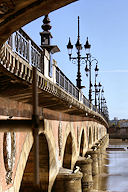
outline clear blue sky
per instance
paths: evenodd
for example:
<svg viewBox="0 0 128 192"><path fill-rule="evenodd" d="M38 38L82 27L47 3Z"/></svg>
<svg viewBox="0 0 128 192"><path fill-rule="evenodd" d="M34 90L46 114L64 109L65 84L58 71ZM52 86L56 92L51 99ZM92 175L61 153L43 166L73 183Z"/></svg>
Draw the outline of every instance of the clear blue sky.
<svg viewBox="0 0 128 192"><path fill-rule="evenodd" d="M91 55L97 58L100 70L99 73L98 80L103 84L105 93L104 94L106 98L109 111L110 119L112 119L115 117L128 119L128 0L80 0L76 2L66 6L49 14L51 22L52 28L51 32L53 36L52 44L57 44L61 51L61 52L53 55L53 57L57 62L59 67L74 84L76 84L76 80L77 66L72 64L69 60L68 57L66 46L68 42L68 38L71 37L72 44L75 44L77 39L77 17L80 16L80 40L84 46L87 35L91 44ZM23 27L23 28L38 45L40 45L40 37L39 32L43 31L41 28L43 17L38 19ZM88 97L88 80L85 74L84 70L85 66L81 66L82 78L82 85L85 85L87 89L83 89L84 94ZM83 48L82 55L83 56L85 55L85 51ZM75 56L76 53L75 46L73 54ZM92 71L94 70L95 64L92 67Z"/></svg>

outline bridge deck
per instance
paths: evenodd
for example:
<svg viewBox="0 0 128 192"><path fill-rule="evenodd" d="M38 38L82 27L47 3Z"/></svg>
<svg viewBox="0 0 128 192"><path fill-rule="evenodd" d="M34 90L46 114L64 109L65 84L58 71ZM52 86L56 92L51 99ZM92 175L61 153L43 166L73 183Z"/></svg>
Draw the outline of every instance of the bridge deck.
<svg viewBox="0 0 128 192"><path fill-rule="evenodd" d="M1 56L0 75L0 96L15 100L16 101L32 104L32 66L31 66L23 59L18 56L15 55L11 50L8 45L5 45L1 51ZM98 113L92 110L85 105L81 103L76 99L66 92L61 88L46 78L43 74L38 71L38 86L39 102L39 106L45 108L52 109L63 112L73 115L77 115L89 118L94 118L94 119L102 122L103 123L107 124L106 120ZM18 66L17 67L16 63L10 61L5 53L7 50L13 59L17 57L20 61L20 65Z"/></svg>

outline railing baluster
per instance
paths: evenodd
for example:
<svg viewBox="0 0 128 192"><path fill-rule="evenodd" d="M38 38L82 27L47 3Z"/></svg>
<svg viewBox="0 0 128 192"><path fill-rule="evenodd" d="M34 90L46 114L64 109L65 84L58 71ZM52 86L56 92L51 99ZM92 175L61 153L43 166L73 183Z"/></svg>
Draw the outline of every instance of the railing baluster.
<svg viewBox="0 0 128 192"><path fill-rule="evenodd" d="M28 54L29 64L31 65L32 64L31 61L31 40L29 40L28 49Z"/></svg>
<svg viewBox="0 0 128 192"><path fill-rule="evenodd" d="M35 66L39 70L41 70L41 55L43 55L43 50L35 44L29 36L21 29L19 29L19 30L12 34L7 41L8 45L21 57L25 60L31 65ZM62 88L68 93L78 100L79 102L79 96L80 98L80 103L81 101L81 95L79 95L79 89L68 79L58 67L56 67L56 84ZM83 95L82 96L82 101L84 105L85 105L92 110L99 113L105 118L106 118L104 114L99 111L94 105L90 104L90 103L87 98Z"/></svg>
<svg viewBox="0 0 128 192"><path fill-rule="evenodd" d="M27 61L29 64L35 66L39 69L41 68L40 64L41 59L42 49L35 44L34 41L32 41L28 35L21 29L18 30L20 31L17 31L10 36L7 42L17 54Z"/></svg>
<svg viewBox="0 0 128 192"><path fill-rule="evenodd" d="M15 37L16 33L14 33L11 35L12 39L12 48L15 52Z"/></svg>

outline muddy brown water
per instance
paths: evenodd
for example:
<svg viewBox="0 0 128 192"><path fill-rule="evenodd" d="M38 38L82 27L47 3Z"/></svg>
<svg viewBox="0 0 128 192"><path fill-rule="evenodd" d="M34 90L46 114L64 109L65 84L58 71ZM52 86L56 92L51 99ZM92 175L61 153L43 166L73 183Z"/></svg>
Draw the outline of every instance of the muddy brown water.
<svg viewBox="0 0 128 192"><path fill-rule="evenodd" d="M111 140L109 145L110 149L104 156L104 165L101 169L100 172L101 172L99 176L95 176L94 179L94 191L101 192L128 192L128 148L127 150L128 145L128 141L115 140Z"/></svg>

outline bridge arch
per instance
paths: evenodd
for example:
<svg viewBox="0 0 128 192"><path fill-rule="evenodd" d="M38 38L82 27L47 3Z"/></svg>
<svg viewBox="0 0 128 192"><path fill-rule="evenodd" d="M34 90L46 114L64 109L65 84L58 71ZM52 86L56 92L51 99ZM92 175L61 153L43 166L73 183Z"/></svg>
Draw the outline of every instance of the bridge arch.
<svg viewBox="0 0 128 192"><path fill-rule="evenodd" d="M69 123L66 127L65 132L63 139L62 157L62 165L64 168L73 169L74 166L76 162L77 158L77 150L76 137L73 126L70 124L69 126Z"/></svg>
<svg viewBox="0 0 128 192"><path fill-rule="evenodd" d="M71 131L68 136L66 141L64 153L63 160L63 167L69 169L71 169L72 159L72 155L73 151L72 146L72 140Z"/></svg>
<svg viewBox="0 0 128 192"><path fill-rule="evenodd" d="M97 126L96 128L96 139L98 140L99 139L98 128Z"/></svg>
<svg viewBox="0 0 128 192"><path fill-rule="evenodd" d="M42 132L39 136L39 167L40 183L41 189L44 191L48 191L49 179L49 150L47 141L46 137ZM24 192L25 191L32 191L33 187L34 168L34 150L33 145L32 147L29 154L24 171L21 184L20 191Z"/></svg>
<svg viewBox="0 0 128 192"><path fill-rule="evenodd" d="M86 134L84 128L81 130L80 142L78 143L80 143L79 150L79 154L80 156L84 156L86 147Z"/></svg>
<svg viewBox="0 0 128 192"><path fill-rule="evenodd" d="M101 130L102 132L101 127L100 125L99 129L98 134L99 132L99 139L103 138L102 137L102 133Z"/></svg>
<svg viewBox="0 0 128 192"><path fill-rule="evenodd" d="M97 140L97 134L96 136L97 132L97 127L95 125L93 128L93 142L94 144Z"/></svg>
<svg viewBox="0 0 128 192"><path fill-rule="evenodd" d="M55 151L55 144L51 138L53 138L52 132L48 132L50 131L47 129L45 131L41 131L39 135L39 139L40 151L39 155L40 175L40 185L43 191L51 191L51 189L57 174L57 167ZM32 185L33 181L33 168L34 166L32 162L33 162L33 137L32 133L28 133L25 140L24 144L22 148L22 152L21 152L15 175L14 182L14 187L15 191L29 191L31 190L27 190L33 186L31 185L30 187L30 182Z"/></svg>
<svg viewBox="0 0 128 192"><path fill-rule="evenodd" d="M91 146L93 141L92 132L92 127L88 127L88 142L89 148Z"/></svg>
<svg viewBox="0 0 128 192"><path fill-rule="evenodd" d="M45 136L47 140L48 147L49 153L49 181L48 192L50 192L52 188L54 182L58 173L57 162L56 147L55 137L54 137L52 128L52 124L46 119L44 121L44 129L40 131L40 134L45 134Z"/></svg>

